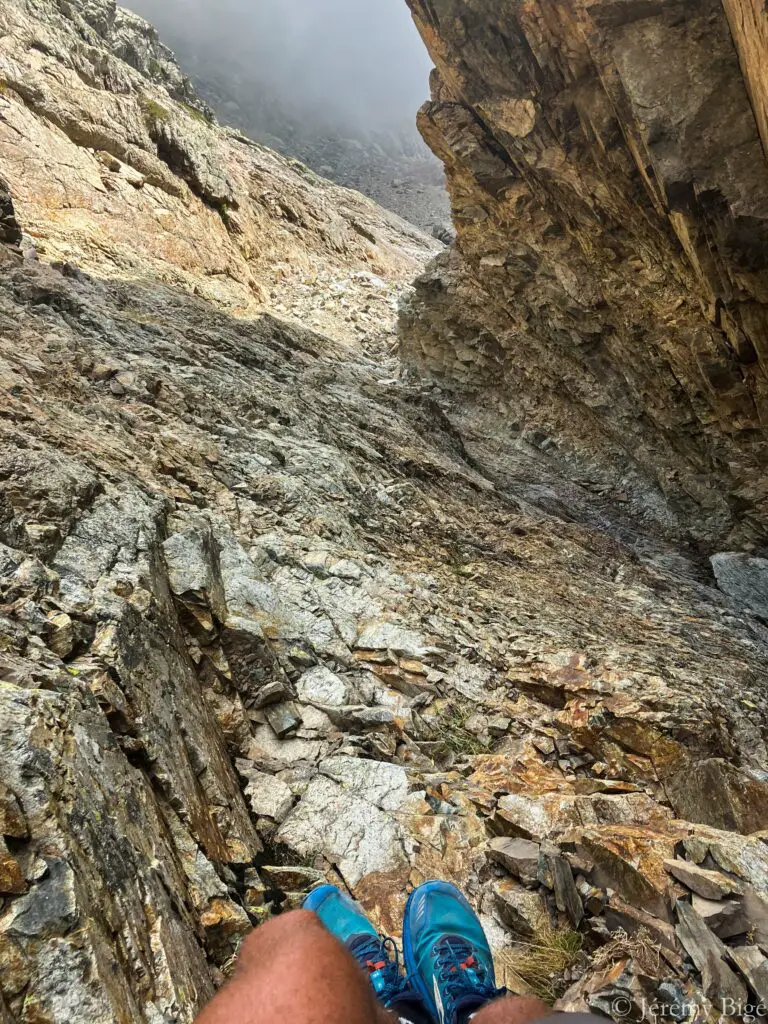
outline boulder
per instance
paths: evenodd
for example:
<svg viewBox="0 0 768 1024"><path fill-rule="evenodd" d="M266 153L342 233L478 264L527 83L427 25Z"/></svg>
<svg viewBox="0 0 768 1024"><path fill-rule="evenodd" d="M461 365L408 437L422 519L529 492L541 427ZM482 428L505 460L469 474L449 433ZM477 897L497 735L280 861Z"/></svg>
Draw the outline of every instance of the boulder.
<svg viewBox="0 0 768 1024"><path fill-rule="evenodd" d="M664 867L664 861L672 856L679 834L676 829L660 832L635 826L605 826L571 830L560 837L560 845L567 854L572 850L584 866L583 874L596 886L602 889L615 891L629 904L664 921L671 922L672 888L670 878Z"/></svg>
<svg viewBox="0 0 768 1024"><path fill-rule="evenodd" d="M302 723L302 718L295 705L291 701L278 704L272 704L266 707L264 714L271 728L279 739L283 739L298 730Z"/></svg>
<svg viewBox="0 0 768 1024"><path fill-rule="evenodd" d="M538 873L538 863L540 848L539 844L531 841L519 838L495 837L489 843L489 855L491 859L502 866L525 884L530 885L536 884Z"/></svg>
<svg viewBox="0 0 768 1024"><path fill-rule="evenodd" d="M340 677L324 666L318 665L311 668L300 677L296 685L297 695L300 700L304 702L336 707L343 706L347 700L347 685Z"/></svg>
<svg viewBox="0 0 768 1024"><path fill-rule="evenodd" d="M665 780L665 791L678 818L692 822L706 824L718 829L737 832L748 835L764 828L768 822L768 782L761 780L721 759L712 758L698 762Z"/></svg>
<svg viewBox="0 0 768 1024"><path fill-rule="evenodd" d="M256 817L267 817L279 823L283 821L292 808L293 795L289 786L278 778L260 771L249 761L242 760L237 762L238 771L247 781L245 792L251 811Z"/></svg>
<svg viewBox="0 0 768 1024"><path fill-rule="evenodd" d="M561 794L553 792L539 795L533 795L525 793L511 793L504 796L499 800L495 821L500 831L531 840L541 840L582 822L576 804L577 798L571 794Z"/></svg>
<svg viewBox="0 0 768 1024"><path fill-rule="evenodd" d="M540 895L525 889L512 880L501 880L493 884L492 890L495 900L496 910L501 921L514 933L523 938L530 939L544 932L549 924L546 908Z"/></svg>
<svg viewBox="0 0 768 1024"><path fill-rule="evenodd" d="M723 939L745 934L751 927L742 901L730 900L712 900L704 898L694 893L692 900L692 906L714 934Z"/></svg>
<svg viewBox="0 0 768 1024"><path fill-rule="evenodd" d="M302 856L321 853L338 868L349 886L354 886L371 873L393 871L405 868L408 839L395 812L403 806L408 795L408 783L405 771L400 767L383 762L368 761L343 756L325 759L321 775L310 782L302 799L282 825L278 833L279 840Z"/></svg>
<svg viewBox="0 0 768 1024"><path fill-rule="evenodd" d="M584 916L583 905L574 880L571 866L564 856L546 854L546 858L554 892L557 909L562 913L565 913L574 927L578 927Z"/></svg>
<svg viewBox="0 0 768 1024"><path fill-rule="evenodd" d="M737 880L729 878L721 872L704 869L692 863L677 859L669 859L664 861L665 869L688 888L701 897L708 900L719 900L729 895L743 893L743 887Z"/></svg>
<svg viewBox="0 0 768 1024"><path fill-rule="evenodd" d="M753 945L733 948L729 950L730 959L744 976L760 1002L764 1007L768 1006L768 959L759 947Z"/></svg>

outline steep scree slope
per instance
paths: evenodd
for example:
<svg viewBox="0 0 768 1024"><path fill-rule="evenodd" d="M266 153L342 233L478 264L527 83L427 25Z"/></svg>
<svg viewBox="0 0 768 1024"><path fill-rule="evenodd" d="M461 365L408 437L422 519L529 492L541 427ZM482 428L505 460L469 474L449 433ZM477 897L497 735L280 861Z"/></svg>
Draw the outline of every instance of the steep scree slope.
<svg viewBox="0 0 768 1024"><path fill-rule="evenodd" d="M668 545L649 536L645 564L636 555L639 533L630 518L609 537L600 500L574 502L567 518L488 480L428 389L402 381L389 351L402 284L434 251L429 241L360 197L297 171L275 155L200 120L122 57L157 43L142 30L129 51L114 41L121 15L107 2L79 6L12 0L0 14L0 375L0 1021L188 1022L230 970L242 935L324 877L349 887L384 928L396 932L408 887L436 874L463 885L482 914L508 982L524 988L515 950L558 929L573 954L544 982L568 1006L640 1006L657 994L696 999L703 1021L717 992L746 997L746 982L761 987L768 915L768 859L763 832L768 802L765 631ZM566 482L549 469L549 489L570 501ZM517 470L536 472L533 449Z"/></svg>
<svg viewBox="0 0 768 1024"><path fill-rule="evenodd" d="M705 546L765 544L768 476L765 471L768 410L768 263L768 170L765 159L765 35L749 4L736 0L724 4L736 32L736 46L718 0L678 0L661 4L534 0L407 0L436 65L430 101L419 114L423 135L447 167L459 243L423 276L403 324L403 354L452 389L482 395L474 433L487 434L485 411L492 407L496 439L504 421L507 446L529 433L553 440L554 455L566 461L576 482L603 491L606 504L628 503L649 529Z"/></svg>

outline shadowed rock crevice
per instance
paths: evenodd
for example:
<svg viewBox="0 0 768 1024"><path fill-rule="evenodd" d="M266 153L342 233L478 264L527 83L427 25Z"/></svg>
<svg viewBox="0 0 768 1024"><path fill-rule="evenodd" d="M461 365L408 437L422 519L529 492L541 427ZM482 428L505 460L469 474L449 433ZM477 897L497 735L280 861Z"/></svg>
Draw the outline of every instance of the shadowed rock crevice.
<svg viewBox="0 0 768 1024"><path fill-rule="evenodd" d="M576 475L600 475L608 488L627 495L627 508L650 525L646 508L666 505L670 515L655 528L712 549L764 543L766 382L765 243L768 212L768 173L755 118L724 11L711 0L652 7L566 5L554 14L547 3L528 10L505 4L412 1L409 5L437 67L432 79L432 99L418 115L422 134L446 166L459 242L420 279L402 317L402 356L453 393L481 395L515 437L520 424L550 436ZM750 51L747 80L760 61L758 46Z"/></svg>

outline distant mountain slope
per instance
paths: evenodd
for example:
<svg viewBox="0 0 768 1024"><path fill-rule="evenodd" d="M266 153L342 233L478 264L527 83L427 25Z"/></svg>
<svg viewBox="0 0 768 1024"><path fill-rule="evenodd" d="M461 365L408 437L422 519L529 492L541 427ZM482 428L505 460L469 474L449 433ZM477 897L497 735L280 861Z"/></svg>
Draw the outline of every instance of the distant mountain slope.
<svg viewBox="0 0 768 1024"><path fill-rule="evenodd" d="M425 145L416 128L416 111L423 97L420 91L411 104L400 95L393 97L390 111L367 92L365 80L356 88L323 81L333 75L327 67L320 76L318 92L302 74L296 41L282 40L278 25L272 28L274 40L255 40L251 21L257 16L266 22L265 11L239 14L244 40L237 41L230 27L234 14L216 8L224 26L213 26L211 18L186 0L133 0L132 7L157 25L164 41L171 46L198 90L223 122L233 125L285 155L300 159L316 172L364 193L429 232L436 225L449 226L450 212L442 165ZM423 88L426 94L428 61L424 61ZM281 52L281 46L294 49L294 54ZM311 50L310 40L301 44ZM277 50L280 61L270 54Z"/></svg>

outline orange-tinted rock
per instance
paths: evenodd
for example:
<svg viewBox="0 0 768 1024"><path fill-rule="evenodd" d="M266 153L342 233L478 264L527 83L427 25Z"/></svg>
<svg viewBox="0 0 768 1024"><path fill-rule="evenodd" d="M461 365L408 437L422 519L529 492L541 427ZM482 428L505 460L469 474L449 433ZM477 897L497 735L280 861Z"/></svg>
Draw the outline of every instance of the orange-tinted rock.
<svg viewBox="0 0 768 1024"><path fill-rule="evenodd" d="M560 844L566 851L572 849L583 860L592 864L587 876L594 885L615 890L631 905L665 921L671 921L673 891L669 876L664 868L664 860L672 856L677 842L685 832L672 824L664 831L655 831L638 826L623 825L572 830L561 837Z"/></svg>
<svg viewBox="0 0 768 1024"><path fill-rule="evenodd" d="M20 866L16 860L9 852L2 838L0 838L0 893L7 894L19 894L24 892L27 887L23 873Z"/></svg>
<svg viewBox="0 0 768 1024"><path fill-rule="evenodd" d="M24 839L28 834L28 827L18 802L14 794L5 784L0 782L0 835L17 839Z"/></svg>

